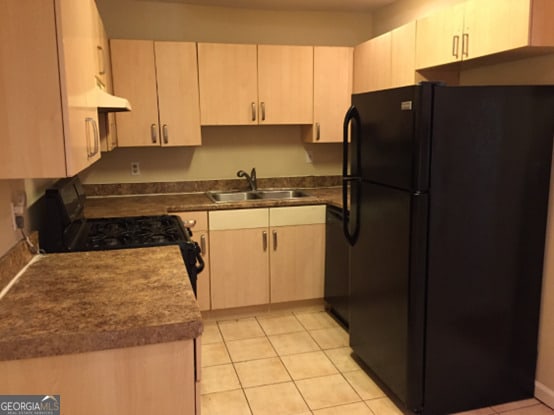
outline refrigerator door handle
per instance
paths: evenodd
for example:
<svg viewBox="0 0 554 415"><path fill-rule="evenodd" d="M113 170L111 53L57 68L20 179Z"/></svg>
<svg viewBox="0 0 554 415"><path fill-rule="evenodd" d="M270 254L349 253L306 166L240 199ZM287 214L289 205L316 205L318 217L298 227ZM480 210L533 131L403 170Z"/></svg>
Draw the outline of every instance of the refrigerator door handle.
<svg viewBox="0 0 554 415"><path fill-rule="evenodd" d="M357 162L350 167L360 168L360 153L359 149L360 145L361 127L361 120L358 111L355 106L351 106L346 113L343 125L343 172L342 193L343 227L344 234L350 245L354 245L358 238L360 226L359 223L359 197L360 193L358 188L352 195L356 198L351 197L351 203L352 211L350 215L348 212L348 190L350 182L354 186L359 186L361 182L361 177L348 174L349 162L349 129L351 122L355 124L352 131L355 135L351 142L358 147L354 153ZM353 229L349 221L353 219Z"/></svg>

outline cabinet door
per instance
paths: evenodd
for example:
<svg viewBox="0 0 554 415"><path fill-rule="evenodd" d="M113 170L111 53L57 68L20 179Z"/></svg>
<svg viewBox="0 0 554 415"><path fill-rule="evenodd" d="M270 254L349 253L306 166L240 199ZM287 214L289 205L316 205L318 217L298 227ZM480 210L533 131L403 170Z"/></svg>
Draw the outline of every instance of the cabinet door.
<svg viewBox="0 0 554 415"><path fill-rule="evenodd" d="M258 76L260 124L313 124L313 47L302 46L258 45Z"/></svg>
<svg viewBox="0 0 554 415"><path fill-rule="evenodd" d="M155 54L157 78L158 103L162 146L172 146L201 145L201 140L197 63L196 50L196 44L191 42L155 42Z"/></svg>
<svg viewBox="0 0 554 415"><path fill-rule="evenodd" d="M454 62L461 59L462 49L462 39L464 12L464 2L453 6L445 8L429 16L417 20L416 47L416 69L422 69L449 63Z"/></svg>
<svg viewBox="0 0 554 415"><path fill-rule="evenodd" d="M111 69L111 62L109 44L109 40L102 21L101 17L95 4L94 5L94 13L96 21L97 32L96 37L97 69L96 77L98 82L108 93L113 93L113 87ZM98 117L100 134L101 151L105 152L113 150L117 146L117 142L115 122L115 113L99 113Z"/></svg>
<svg viewBox="0 0 554 415"><path fill-rule="evenodd" d="M391 35L390 32L369 40L359 45L354 48L354 93L359 93L383 89L390 87L391 81Z"/></svg>
<svg viewBox="0 0 554 415"><path fill-rule="evenodd" d="M270 271L271 279L271 303L319 298L323 298L325 242L325 224L310 224L308 225L271 227L271 267Z"/></svg>
<svg viewBox="0 0 554 415"><path fill-rule="evenodd" d="M201 125L245 125L258 123L257 112L258 93L257 88L257 50L256 45L245 45L198 43L198 55Z"/></svg>
<svg viewBox="0 0 554 415"><path fill-rule="evenodd" d="M529 44L529 34L531 17L530 13L531 9L530 0L470 0L465 3L464 26L464 48L463 59L469 59L526 46Z"/></svg>
<svg viewBox="0 0 554 415"><path fill-rule="evenodd" d="M269 303L269 266L267 228L254 228L252 229L237 229L210 231L210 239L212 295L212 309L218 309L265 304Z"/></svg>
<svg viewBox="0 0 554 415"><path fill-rule="evenodd" d="M60 0L56 2L58 42L62 99L62 105L64 116L64 132L66 159L66 172L68 176L73 176L100 158L100 142L95 90L96 47L95 36L96 32L93 0L76 1L72 0Z"/></svg>
<svg viewBox="0 0 554 415"><path fill-rule="evenodd" d="M342 142L344 115L350 105L352 89L353 59L353 47L323 47L315 46L314 51L314 125L308 128L308 133L305 137L306 141L315 142Z"/></svg>
<svg viewBox="0 0 554 415"><path fill-rule="evenodd" d="M154 54L154 42L146 40L111 40L112 66L114 90L115 95L126 97L132 104L132 112L116 113L118 147L140 146L159 146L158 110L157 103L156 74Z"/></svg>
<svg viewBox="0 0 554 415"><path fill-rule="evenodd" d="M415 21L395 29L391 33L391 76L390 87L393 88L415 84L415 47L416 25Z"/></svg>
<svg viewBox="0 0 554 415"><path fill-rule="evenodd" d="M61 177L66 174L61 105L60 84L56 38L55 11L52 2L36 2L36 0L10 0L2 3L2 11L0 15L0 57L2 64L0 75L0 123L4 128L0 158L0 178L5 179L32 177ZM29 122L31 113L33 122Z"/></svg>

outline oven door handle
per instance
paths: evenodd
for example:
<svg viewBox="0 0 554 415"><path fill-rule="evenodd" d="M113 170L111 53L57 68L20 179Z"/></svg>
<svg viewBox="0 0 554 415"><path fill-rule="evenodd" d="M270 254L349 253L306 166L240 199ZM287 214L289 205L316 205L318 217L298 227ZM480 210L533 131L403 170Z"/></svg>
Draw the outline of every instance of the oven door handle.
<svg viewBox="0 0 554 415"><path fill-rule="evenodd" d="M197 242L194 242L196 247L196 260L198 264L198 265L195 264L196 271L197 273L201 273L203 270L205 266L205 263L201 254L201 249Z"/></svg>

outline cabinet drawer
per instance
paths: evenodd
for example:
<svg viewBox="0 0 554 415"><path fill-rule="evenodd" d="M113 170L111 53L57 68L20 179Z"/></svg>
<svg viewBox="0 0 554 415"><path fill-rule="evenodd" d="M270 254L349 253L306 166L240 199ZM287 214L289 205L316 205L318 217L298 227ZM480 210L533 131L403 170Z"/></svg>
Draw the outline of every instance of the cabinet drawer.
<svg viewBox="0 0 554 415"><path fill-rule="evenodd" d="M295 225L316 224L325 223L325 205L316 205L314 206L284 207L270 209L270 226L284 226Z"/></svg>
<svg viewBox="0 0 554 415"><path fill-rule="evenodd" d="M210 231L216 230L235 229L246 229L268 227L269 217L268 209L263 208L261 209L247 209L237 210L215 211L209 212L209 219Z"/></svg>
<svg viewBox="0 0 554 415"><path fill-rule="evenodd" d="M180 217L183 221L194 220L196 221L196 225L193 227L193 231L204 231L208 230L208 211L188 211L186 212L179 212L173 213Z"/></svg>

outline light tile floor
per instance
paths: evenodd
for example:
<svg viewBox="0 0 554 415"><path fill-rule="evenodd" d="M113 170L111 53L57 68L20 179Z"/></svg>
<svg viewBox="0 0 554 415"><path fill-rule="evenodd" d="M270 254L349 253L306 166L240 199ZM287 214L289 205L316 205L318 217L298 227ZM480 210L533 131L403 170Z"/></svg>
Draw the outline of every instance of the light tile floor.
<svg viewBox="0 0 554 415"><path fill-rule="evenodd" d="M348 346L348 334L320 306L300 309L233 318L205 319L205 328L202 340L201 415L402 415L400 411L351 357L351 350ZM554 411L534 399L462 413L464 415L554 415Z"/></svg>

